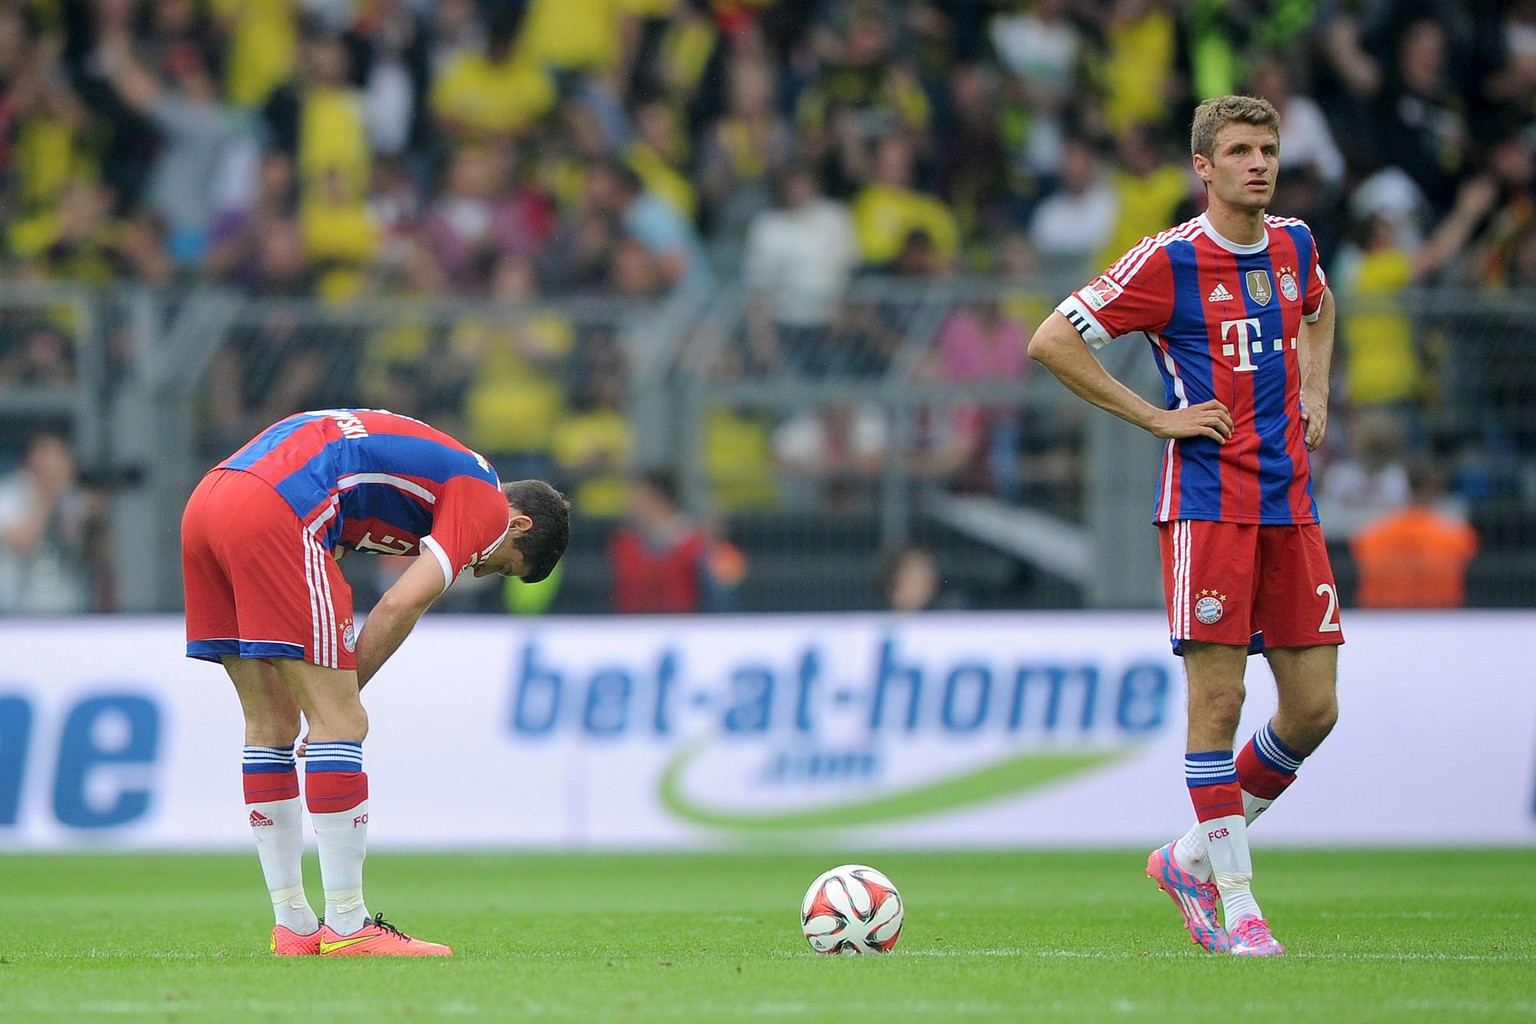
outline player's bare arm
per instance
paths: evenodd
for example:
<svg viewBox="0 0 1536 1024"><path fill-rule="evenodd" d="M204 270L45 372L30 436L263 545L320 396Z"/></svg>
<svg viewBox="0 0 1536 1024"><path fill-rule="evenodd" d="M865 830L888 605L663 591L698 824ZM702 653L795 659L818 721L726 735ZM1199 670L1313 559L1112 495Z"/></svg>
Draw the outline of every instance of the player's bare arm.
<svg viewBox="0 0 1536 1024"><path fill-rule="evenodd" d="M1301 368L1301 415L1305 428L1305 442L1309 451L1316 450L1324 438L1327 424L1330 371L1335 332L1336 310L1332 290L1325 288L1316 320L1310 323L1303 321L1300 326L1298 357Z"/></svg>
<svg viewBox="0 0 1536 1024"><path fill-rule="evenodd" d="M1204 436L1221 443L1232 435L1233 423L1229 412L1220 401L1212 400L1182 409L1166 410L1151 404L1106 371L1068 320L1059 312L1054 312L1042 324L1031 339L1027 350L1030 357L1045 366L1070 390L1092 404L1146 430L1161 439Z"/></svg>
<svg viewBox="0 0 1536 1024"><path fill-rule="evenodd" d="M409 634L421 616L446 588L442 567L435 557L423 555L417 557L396 582L385 592L369 614L357 640L357 674L359 690L366 685Z"/></svg>

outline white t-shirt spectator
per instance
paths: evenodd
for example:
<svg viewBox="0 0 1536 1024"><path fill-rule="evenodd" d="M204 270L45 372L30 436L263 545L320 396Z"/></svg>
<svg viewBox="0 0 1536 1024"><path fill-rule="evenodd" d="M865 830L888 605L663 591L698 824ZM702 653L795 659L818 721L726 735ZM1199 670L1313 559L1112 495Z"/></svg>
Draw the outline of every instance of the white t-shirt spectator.
<svg viewBox="0 0 1536 1024"><path fill-rule="evenodd" d="M859 257L853 221L846 207L832 200L818 199L799 209L772 210L757 215L750 224L744 267L750 290L769 299L775 321L788 326L811 327L828 324L835 313Z"/></svg>

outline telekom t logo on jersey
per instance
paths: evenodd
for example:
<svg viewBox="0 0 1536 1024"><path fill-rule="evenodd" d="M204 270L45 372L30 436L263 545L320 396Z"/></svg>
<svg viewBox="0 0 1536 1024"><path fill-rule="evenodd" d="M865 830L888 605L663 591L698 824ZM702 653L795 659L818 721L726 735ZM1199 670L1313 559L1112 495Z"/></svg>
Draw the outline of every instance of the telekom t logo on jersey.
<svg viewBox="0 0 1536 1024"><path fill-rule="evenodd" d="M1222 321L1220 326L1223 343L1222 354L1230 358L1235 357L1236 363L1234 367L1236 371L1252 372L1258 367L1252 360L1252 356L1263 352L1264 342L1259 337L1261 326L1258 317ZM1274 339L1271 344L1273 351L1280 352L1287 346L1283 339ZM1296 339L1289 339L1289 348L1296 349Z"/></svg>

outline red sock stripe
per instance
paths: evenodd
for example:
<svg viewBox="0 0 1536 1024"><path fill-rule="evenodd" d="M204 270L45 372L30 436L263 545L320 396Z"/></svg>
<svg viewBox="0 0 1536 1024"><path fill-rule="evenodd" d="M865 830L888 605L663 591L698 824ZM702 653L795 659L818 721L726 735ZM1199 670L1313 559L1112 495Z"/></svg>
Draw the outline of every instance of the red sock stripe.
<svg viewBox="0 0 1536 1024"><path fill-rule="evenodd" d="M365 772L322 772L306 772L305 796L308 809L313 813L331 813L351 810L368 798L367 777Z"/></svg>
<svg viewBox="0 0 1536 1024"><path fill-rule="evenodd" d="M297 771L293 770L281 773L247 773L242 776L246 804L263 803L298 798L299 790Z"/></svg>
<svg viewBox="0 0 1536 1024"><path fill-rule="evenodd" d="M1295 773L1283 774L1270 767L1256 753L1253 740L1249 739L1236 757L1236 768L1241 788L1256 797L1272 800L1278 797L1296 778Z"/></svg>
<svg viewBox="0 0 1536 1024"><path fill-rule="evenodd" d="M1197 820L1204 821L1226 816L1243 814L1242 791L1238 782L1229 782L1214 785L1189 787L1188 791L1197 816Z"/></svg>

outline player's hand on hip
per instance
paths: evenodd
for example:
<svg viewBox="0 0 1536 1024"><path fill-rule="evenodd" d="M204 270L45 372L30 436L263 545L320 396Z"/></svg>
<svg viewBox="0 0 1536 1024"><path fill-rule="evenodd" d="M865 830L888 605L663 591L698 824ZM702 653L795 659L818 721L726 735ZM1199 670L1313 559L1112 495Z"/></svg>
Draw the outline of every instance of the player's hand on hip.
<svg viewBox="0 0 1536 1024"><path fill-rule="evenodd" d="M1325 435L1327 423L1327 396L1305 389L1302 394L1300 414L1303 425L1305 445L1308 451L1314 451L1319 447Z"/></svg>
<svg viewBox="0 0 1536 1024"><path fill-rule="evenodd" d="M1205 437L1222 444L1231 437L1234 428L1230 413L1223 403L1214 399L1184 408L1164 411L1153 424L1151 431L1155 436L1165 439L1179 439L1197 437Z"/></svg>

